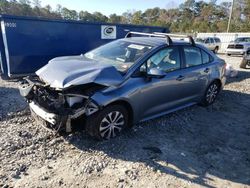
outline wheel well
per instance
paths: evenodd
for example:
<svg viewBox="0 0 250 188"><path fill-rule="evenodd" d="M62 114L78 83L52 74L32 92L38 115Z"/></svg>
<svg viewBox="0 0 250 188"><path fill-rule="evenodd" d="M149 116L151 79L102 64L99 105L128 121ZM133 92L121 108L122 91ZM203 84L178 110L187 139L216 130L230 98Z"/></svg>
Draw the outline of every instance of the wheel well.
<svg viewBox="0 0 250 188"><path fill-rule="evenodd" d="M220 79L216 79L211 82L211 83L215 82L219 84L220 90L221 88L221 86L222 84Z"/></svg>
<svg viewBox="0 0 250 188"><path fill-rule="evenodd" d="M126 101L120 100L118 101L116 101L109 104L107 105L119 105L124 106L127 110L129 117L129 126L132 127L133 125L134 115L132 106Z"/></svg>

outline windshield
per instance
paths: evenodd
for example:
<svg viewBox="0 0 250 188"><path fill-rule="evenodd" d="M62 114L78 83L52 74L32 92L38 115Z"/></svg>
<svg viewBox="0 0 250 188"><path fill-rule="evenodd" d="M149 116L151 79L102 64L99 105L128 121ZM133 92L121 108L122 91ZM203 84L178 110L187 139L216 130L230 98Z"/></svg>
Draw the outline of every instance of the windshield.
<svg viewBox="0 0 250 188"><path fill-rule="evenodd" d="M234 41L238 43L241 42L250 42L250 38L238 38Z"/></svg>
<svg viewBox="0 0 250 188"><path fill-rule="evenodd" d="M138 59L142 56L152 48L152 46L130 42L122 40L117 40L115 41L107 44L89 52L84 55L84 57L90 59L102 62L103 63L109 64L115 67L118 71L122 72L126 72L136 61Z"/></svg>

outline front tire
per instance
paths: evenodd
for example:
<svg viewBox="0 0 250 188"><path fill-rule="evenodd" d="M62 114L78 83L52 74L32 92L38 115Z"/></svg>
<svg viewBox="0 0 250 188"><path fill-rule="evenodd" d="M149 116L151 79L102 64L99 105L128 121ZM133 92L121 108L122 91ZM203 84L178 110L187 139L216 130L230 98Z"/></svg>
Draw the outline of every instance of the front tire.
<svg viewBox="0 0 250 188"><path fill-rule="evenodd" d="M211 83L206 90L206 91L202 99L201 104L203 106L208 106L214 103L214 102L218 95L220 91L220 85L218 81L215 81Z"/></svg>
<svg viewBox="0 0 250 188"><path fill-rule="evenodd" d="M124 130L128 127L129 122L129 118L128 113L126 108L121 105L111 105L106 107L102 110L86 118L86 130L88 134L95 138L99 140L107 140L115 137L119 135Z"/></svg>

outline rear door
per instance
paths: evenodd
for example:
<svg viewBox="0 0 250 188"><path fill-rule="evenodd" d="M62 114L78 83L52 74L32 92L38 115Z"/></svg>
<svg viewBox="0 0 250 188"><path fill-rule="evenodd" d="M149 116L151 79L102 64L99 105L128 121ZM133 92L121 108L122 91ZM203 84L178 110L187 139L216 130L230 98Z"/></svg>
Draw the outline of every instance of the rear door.
<svg viewBox="0 0 250 188"><path fill-rule="evenodd" d="M185 79L183 81L187 83L189 83L189 89L186 93L186 94L189 98L190 101L199 101L200 98L203 94L206 88L209 81L211 70L208 63L212 60L209 54L207 53L203 50L197 47L193 46L183 46L184 65L182 75L183 75Z"/></svg>

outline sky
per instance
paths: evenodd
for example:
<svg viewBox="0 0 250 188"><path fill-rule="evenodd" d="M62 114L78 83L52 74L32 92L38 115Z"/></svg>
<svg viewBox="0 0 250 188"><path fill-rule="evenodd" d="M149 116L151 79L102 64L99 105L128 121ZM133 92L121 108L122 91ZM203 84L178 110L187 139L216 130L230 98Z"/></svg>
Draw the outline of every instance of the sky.
<svg viewBox="0 0 250 188"><path fill-rule="evenodd" d="M170 8L174 8L178 7L179 4L184 2L186 0L41 0L42 6L48 5L48 4L54 9L55 9L57 4L61 4L64 7L75 10L79 11L83 10L92 13L96 11L100 12L108 16L113 13L120 15L128 10L141 10L143 11L149 8L152 8L157 7L169 9ZM218 2L222 1L223 0L218 0Z"/></svg>

